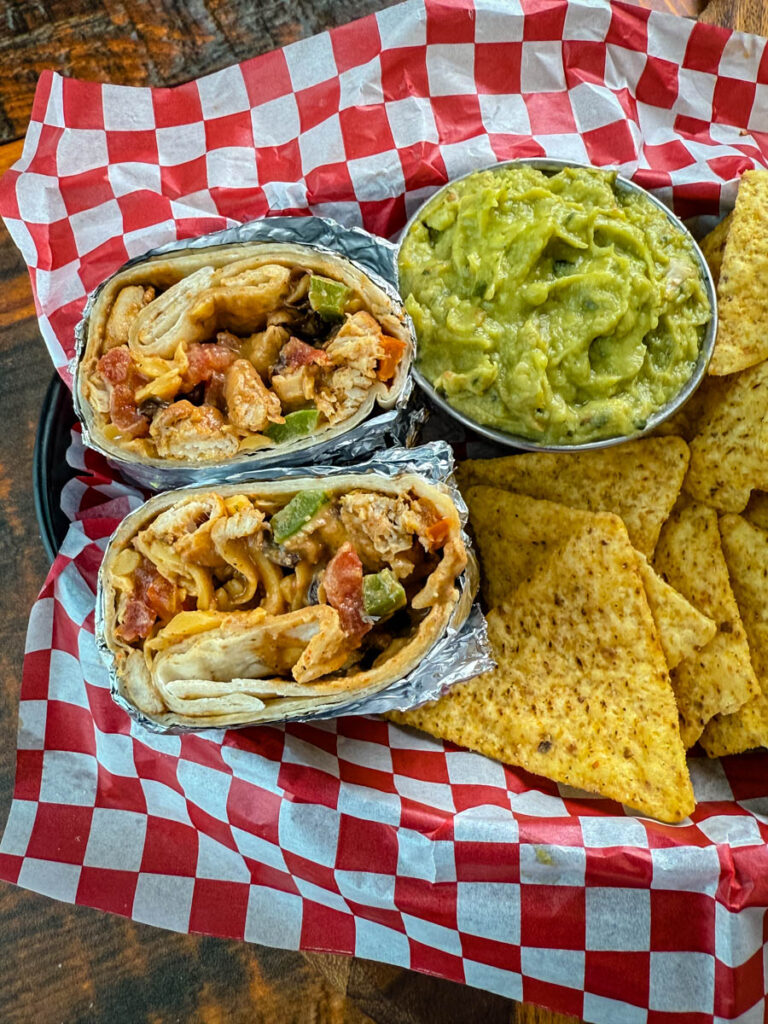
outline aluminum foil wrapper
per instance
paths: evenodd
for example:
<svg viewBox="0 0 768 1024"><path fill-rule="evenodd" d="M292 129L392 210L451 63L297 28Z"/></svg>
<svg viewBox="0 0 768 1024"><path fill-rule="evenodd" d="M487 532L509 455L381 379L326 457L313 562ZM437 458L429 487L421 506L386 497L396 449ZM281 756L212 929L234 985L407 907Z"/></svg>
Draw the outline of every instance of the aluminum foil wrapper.
<svg viewBox="0 0 768 1024"><path fill-rule="evenodd" d="M271 466L273 474L277 467L306 466L322 461L349 464L379 449L394 445L410 445L427 416L423 403L414 393L413 378L409 373L393 407L385 410L376 407L367 418L356 426L324 441L295 450L276 449L268 454L262 449L244 453L222 463L200 464L189 467L157 467L116 458L94 439L87 427L77 384L77 370L85 351L88 321L95 301L102 289L116 275L111 275L88 297L81 320L75 329L76 354L68 366L74 382L73 397L74 412L82 425L83 443L105 457L112 468L145 489L162 490L251 479L256 467ZM357 227L345 227L328 218L311 216L266 218L193 238L174 241L128 260L116 273L142 262L150 257L217 245L261 241L265 242L302 244L321 253L344 257L354 264L392 299L402 305L396 285L396 245Z"/></svg>
<svg viewBox="0 0 768 1024"><path fill-rule="evenodd" d="M453 478L454 459L451 449L445 442L437 441L412 449L396 448L380 453L360 464L340 466L318 465L310 467L290 467L280 473L280 479L333 477L350 473L369 473L390 478L407 473L419 475L429 483L445 485L456 505L462 524L462 537L467 548L468 564L457 583L460 596L446 630L409 674L370 697L330 710L323 710L290 719L290 721L309 721L351 715L379 714L396 710L403 711L436 699L451 686L495 667L487 635L487 626L478 601L479 571L471 541L465 529L468 516L467 508ZM103 573L103 564L98 576L95 618L95 641L101 656L109 671L111 697L132 719L152 732L160 733L215 732L211 727L165 726L144 715L120 693L115 657L106 642ZM274 473L265 468L246 482L274 479ZM247 722L226 728L248 728ZM139 515L141 508L128 515Z"/></svg>

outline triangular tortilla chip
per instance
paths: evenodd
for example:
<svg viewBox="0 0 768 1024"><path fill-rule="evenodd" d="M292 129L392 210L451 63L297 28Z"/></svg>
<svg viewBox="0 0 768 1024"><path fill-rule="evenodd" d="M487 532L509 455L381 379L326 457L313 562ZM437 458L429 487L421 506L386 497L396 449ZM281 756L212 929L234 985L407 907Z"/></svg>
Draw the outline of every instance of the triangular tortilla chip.
<svg viewBox="0 0 768 1024"><path fill-rule="evenodd" d="M690 467L684 482L684 489L695 498L724 512L741 512L747 504L752 489L768 490L768 360L732 377L717 381L707 388L699 421L700 432L690 443Z"/></svg>
<svg viewBox="0 0 768 1024"><path fill-rule="evenodd" d="M452 689L437 702L408 712L391 714L390 718L567 784L603 794L665 821L678 822L693 810L694 798L679 734L673 693L643 588L636 556L621 520L605 514L573 536L538 567L504 607L489 613L489 631L498 668Z"/></svg>
<svg viewBox="0 0 768 1024"><path fill-rule="evenodd" d="M709 266L715 285L717 285L720 275L721 267L727 239L733 217L733 211L722 220L699 242L699 246Z"/></svg>
<svg viewBox="0 0 768 1024"><path fill-rule="evenodd" d="M739 753L745 750L768 745L768 534L736 515L726 515L720 521L723 549L735 595L747 635L753 663L760 686L760 692L734 714L717 716L708 724L700 742L710 757Z"/></svg>
<svg viewBox="0 0 768 1024"><path fill-rule="evenodd" d="M603 514L568 508L562 505L478 484L465 493L483 570L482 579L483 594L489 607L496 607L507 601L513 592L551 552L561 546L572 533L592 523ZM712 639L716 631L715 623L700 612L655 573L643 555L639 555L639 565L649 604L657 627L662 648L669 668L673 667Z"/></svg>
<svg viewBox="0 0 768 1024"><path fill-rule="evenodd" d="M688 465L689 453L686 443L680 437L656 437L636 441L609 448L568 453L535 452L487 460L468 460L458 465L456 473L462 491L474 484L487 484L583 510L613 512L624 520L633 545L648 557L652 555L661 526L675 503Z"/></svg>
<svg viewBox="0 0 768 1024"><path fill-rule="evenodd" d="M649 605L658 630L659 639L670 671L709 643L717 632L716 622L699 611L682 595L657 574L644 556L638 552L639 565Z"/></svg>
<svg viewBox="0 0 768 1024"><path fill-rule="evenodd" d="M716 714L734 712L759 691L745 632L731 586L721 544L716 511L705 506L695 504L674 513L663 527L654 559L654 566L661 575L703 613L715 621L719 630L712 640L697 653L681 662L670 674L681 718L680 729L685 746L690 747L698 740L706 724Z"/></svg>
<svg viewBox="0 0 768 1024"><path fill-rule="evenodd" d="M741 178L734 210L727 234L717 286L718 326L715 347L709 367L711 375L727 375L754 365L768 358L768 257L768 170L745 171Z"/></svg>

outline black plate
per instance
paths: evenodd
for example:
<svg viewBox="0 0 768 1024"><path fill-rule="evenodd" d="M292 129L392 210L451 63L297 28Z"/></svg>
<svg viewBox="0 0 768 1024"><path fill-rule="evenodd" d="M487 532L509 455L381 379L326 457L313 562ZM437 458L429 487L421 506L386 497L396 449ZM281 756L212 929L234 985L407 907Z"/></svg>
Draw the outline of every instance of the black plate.
<svg viewBox="0 0 768 1024"><path fill-rule="evenodd" d="M61 508L61 495L64 485L77 474L66 462L66 453L71 441L71 430L76 421L70 392L57 374L51 380L44 398L36 436L33 461L34 495L36 516L42 541L49 560L53 561L66 535L69 523Z"/></svg>

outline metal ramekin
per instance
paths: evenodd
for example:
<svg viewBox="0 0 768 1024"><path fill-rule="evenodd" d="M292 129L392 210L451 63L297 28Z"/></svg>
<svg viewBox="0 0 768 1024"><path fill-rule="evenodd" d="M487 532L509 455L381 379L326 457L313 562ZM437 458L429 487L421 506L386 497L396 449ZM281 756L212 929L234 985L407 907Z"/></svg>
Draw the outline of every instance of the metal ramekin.
<svg viewBox="0 0 768 1024"><path fill-rule="evenodd" d="M577 451L608 447L649 434L683 407L703 380L713 352L717 330L717 305L715 287L708 265L696 241L685 226L664 203L648 191L617 174L614 185L618 191L631 192L643 195L664 214L675 229L683 233L690 241L702 276L712 312L692 375L678 394L658 411L649 417L644 428L631 433L574 444L547 444L481 424L451 406L424 376L418 366L418 337L416 355L411 371L416 382L436 406L474 432L505 446L530 451ZM566 168L580 168L610 172L611 167L595 167L589 164L551 158L518 158L481 167L448 182L418 207L403 229L394 258L395 270L399 289L399 256L402 245L412 226L420 217L426 207L445 191L475 174L510 167L527 165L544 172L556 173Z"/></svg>

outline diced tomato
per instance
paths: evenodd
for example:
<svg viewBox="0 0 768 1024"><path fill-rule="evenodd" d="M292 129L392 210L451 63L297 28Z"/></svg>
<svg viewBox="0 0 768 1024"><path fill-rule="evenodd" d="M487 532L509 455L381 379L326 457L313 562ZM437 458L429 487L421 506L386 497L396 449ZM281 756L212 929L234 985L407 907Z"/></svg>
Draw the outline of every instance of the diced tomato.
<svg viewBox="0 0 768 1024"><path fill-rule="evenodd" d="M292 338L281 348L280 359L286 366L293 368L314 364L325 366L329 365L330 361L328 355L324 350L316 348L296 338Z"/></svg>
<svg viewBox="0 0 768 1024"><path fill-rule="evenodd" d="M179 609L178 590L176 586L157 573L146 589L146 600L148 604L159 617L165 619L171 618Z"/></svg>
<svg viewBox="0 0 768 1024"><path fill-rule="evenodd" d="M110 417L112 422L124 435L132 437L146 436L149 431L149 422L139 413L136 403L133 389L127 384L112 384L110 391Z"/></svg>
<svg viewBox="0 0 768 1024"><path fill-rule="evenodd" d="M114 385L127 383L131 372L133 361L131 353L125 345L110 350L99 359L97 366L99 373L109 383Z"/></svg>
<svg viewBox="0 0 768 1024"><path fill-rule="evenodd" d="M133 572L134 587L133 596L139 599L154 611L159 617L168 619L174 615L180 608L179 594L178 587L162 576L150 561L143 559L141 565Z"/></svg>
<svg viewBox="0 0 768 1024"><path fill-rule="evenodd" d="M378 378L383 381L389 380L394 376L401 358L406 348L406 342L383 334L381 338L381 343L383 354L379 361L377 372Z"/></svg>
<svg viewBox="0 0 768 1024"><path fill-rule="evenodd" d="M156 618L155 613L141 600L137 598L130 598L126 606L122 621L117 630L118 635L127 643L131 643L138 639L144 639L148 637Z"/></svg>
<svg viewBox="0 0 768 1024"><path fill-rule="evenodd" d="M430 525L425 531L430 543L430 550L443 546L446 542L450 534L450 521L447 517L443 517Z"/></svg>
<svg viewBox="0 0 768 1024"><path fill-rule="evenodd" d="M133 574L133 589L131 597L128 601L118 633L128 643L148 637L158 617L166 621L183 608L189 610L196 608L196 601L188 598L181 602L179 588L160 574L152 563L143 558L141 563Z"/></svg>
<svg viewBox="0 0 768 1024"><path fill-rule="evenodd" d="M372 628L372 623L366 620L363 613L363 567L361 561L354 548L350 543L345 543L336 553L327 565L322 581L328 603L338 612L343 631L358 640Z"/></svg>
<svg viewBox="0 0 768 1024"><path fill-rule="evenodd" d="M187 352L188 368L183 377L182 386L184 390L188 390L200 383L209 381L215 373L223 373L237 357L236 353L229 346L216 343L192 343Z"/></svg>

